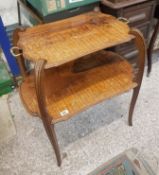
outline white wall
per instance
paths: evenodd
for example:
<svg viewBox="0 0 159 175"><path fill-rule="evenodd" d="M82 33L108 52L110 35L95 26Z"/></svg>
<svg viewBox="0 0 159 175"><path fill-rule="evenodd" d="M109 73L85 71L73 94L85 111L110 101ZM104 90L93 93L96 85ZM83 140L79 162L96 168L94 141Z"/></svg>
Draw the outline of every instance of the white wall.
<svg viewBox="0 0 159 175"><path fill-rule="evenodd" d="M16 0L0 0L0 10L7 10L11 9L16 8Z"/></svg>

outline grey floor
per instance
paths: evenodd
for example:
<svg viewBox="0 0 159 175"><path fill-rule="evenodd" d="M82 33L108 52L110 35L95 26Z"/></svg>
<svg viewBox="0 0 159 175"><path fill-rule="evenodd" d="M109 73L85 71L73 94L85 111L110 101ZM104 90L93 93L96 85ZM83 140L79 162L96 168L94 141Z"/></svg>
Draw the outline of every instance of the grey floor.
<svg viewBox="0 0 159 175"><path fill-rule="evenodd" d="M125 94L114 98L93 107L70 120L56 125L57 134L63 158L63 162L61 168L57 167L55 156L51 146L48 140L40 119L31 117L25 110L22 105L19 96L17 92L14 92L11 96L9 102L14 119L17 135L12 139L0 145L0 175L85 175L114 156L129 148L134 147L143 152L146 157L157 167L157 163L159 160L159 62L157 61L153 66L153 70L151 75L148 79L145 75L134 115L134 126L130 128L127 124L127 116L128 108L131 96L131 92Z"/></svg>

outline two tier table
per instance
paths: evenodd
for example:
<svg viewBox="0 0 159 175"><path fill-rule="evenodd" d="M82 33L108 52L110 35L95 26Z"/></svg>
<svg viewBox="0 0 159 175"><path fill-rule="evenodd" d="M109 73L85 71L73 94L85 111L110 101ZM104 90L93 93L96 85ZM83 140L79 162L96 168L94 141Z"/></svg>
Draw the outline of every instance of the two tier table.
<svg viewBox="0 0 159 175"><path fill-rule="evenodd" d="M132 117L135 105L142 81L145 59L145 43L142 35L138 30L129 28L128 25L109 15L98 12L90 12L60 21L52 23L40 25L35 27L24 29L17 29L14 33L14 47L10 50L17 58L24 80L19 88L19 92L24 105L31 114L41 118L48 136L54 148L58 164L60 167L62 161L58 144L54 128L55 123L67 120L89 107L107 99L133 89L133 93L129 113L129 125L132 125ZM105 49L107 48L127 42L133 40L139 52L138 59L138 70L135 75L131 65L121 56ZM34 65L34 69L28 72L25 67L24 61L27 59L31 61Z"/></svg>

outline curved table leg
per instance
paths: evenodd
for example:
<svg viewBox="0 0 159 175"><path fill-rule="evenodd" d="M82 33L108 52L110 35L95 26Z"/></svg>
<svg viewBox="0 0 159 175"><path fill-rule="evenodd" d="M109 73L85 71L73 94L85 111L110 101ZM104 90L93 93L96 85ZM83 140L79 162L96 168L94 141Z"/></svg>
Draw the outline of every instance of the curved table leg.
<svg viewBox="0 0 159 175"><path fill-rule="evenodd" d="M151 39L149 45L147 52L148 60L148 67L147 74L149 75L151 71L152 67L152 56L154 45L156 41L159 30L159 19L156 25Z"/></svg>
<svg viewBox="0 0 159 175"><path fill-rule="evenodd" d="M133 116L134 110L138 96L140 89L140 88L138 85L137 87L133 89L133 93L131 102L129 112L128 122L129 126L132 126L133 125L133 121L131 120L133 120Z"/></svg>
<svg viewBox="0 0 159 175"><path fill-rule="evenodd" d="M51 122L52 120L50 116L48 114L46 106L45 99L43 84L44 70L45 60L40 60L36 63L35 68L35 83L37 98L39 109L40 114L44 127L52 145L55 151L56 156L57 160L58 166L60 166L62 162L60 152L59 146L57 140L57 139L55 131L54 126Z"/></svg>
<svg viewBox="0 0 159 175"><path fill-rule="evenodd" d="M138 66L138 72L136 77L136 81L138 85L135 89L134 87L134 89L131 102L129 111L129 115L128 122L129 126L132 126L133 113L140 89L143 77L145 61L146 53L146 47L143 36L140 31L136 30L138 29L133 29L130 31L130 35L131 34L135 36L135 44L138 50L139 50L138 63L137 62Z"/></svg>

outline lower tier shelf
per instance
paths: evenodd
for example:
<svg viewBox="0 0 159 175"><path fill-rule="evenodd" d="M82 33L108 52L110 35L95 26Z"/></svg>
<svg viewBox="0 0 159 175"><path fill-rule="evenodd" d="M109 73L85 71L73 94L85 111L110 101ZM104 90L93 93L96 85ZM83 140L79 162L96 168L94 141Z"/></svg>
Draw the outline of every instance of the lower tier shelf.
<svg viewBox="0 0 159 175"><path fill-rule="evenodd" d="M131 89L136 87L137 85L133 80L133 71L131 65L125 60L120 56L116 54L111 52L101 51L84 57L72 63L67 64L60 67L45 70L44 83L45 92L46 100L46 107L50 116L52 117L52 122L54 123L69 119L71 117L77 113L87 108L104 100L120 94ZM34 81L34 75L30 74L21 85L20 90L21 97L26 107L32 114L37 115L40 113L38 107Z"/></svg>

